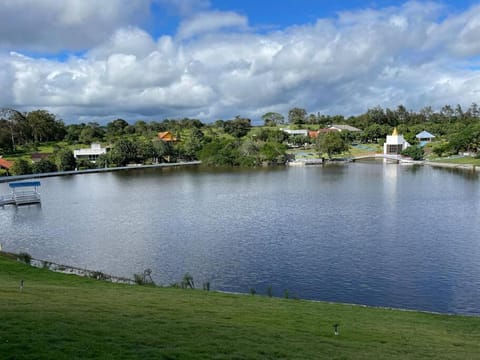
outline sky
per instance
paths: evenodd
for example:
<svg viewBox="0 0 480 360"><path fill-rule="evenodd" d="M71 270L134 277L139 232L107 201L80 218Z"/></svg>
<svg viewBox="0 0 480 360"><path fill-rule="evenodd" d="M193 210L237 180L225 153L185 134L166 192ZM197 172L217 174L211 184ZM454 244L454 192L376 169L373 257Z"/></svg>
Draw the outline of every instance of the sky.
<svg viewBox="0 0 480 360"><path fill-rule="evenodd" d="M120 117L128 121L192 117L207 122L239 116L251 118L254 123L260 123L262 114L272 111L287 115L290 108L299 107L310 113L357 115L377 106L394 109L400 104L415 112L429 105L436 110L447 104L468 108L472 103L480 103L480 1L395 1L233 0L0 0L0 107L11 107L21 111L46 109L68 123L96 121L104 124Z"/></svg>

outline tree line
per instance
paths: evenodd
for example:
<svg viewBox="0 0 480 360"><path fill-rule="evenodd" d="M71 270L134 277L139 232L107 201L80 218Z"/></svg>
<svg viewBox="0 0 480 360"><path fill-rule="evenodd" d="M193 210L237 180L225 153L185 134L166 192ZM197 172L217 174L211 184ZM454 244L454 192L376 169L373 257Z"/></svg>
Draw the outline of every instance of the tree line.
<svg viewBox="0 0 480 360"><path fill-rule="evenodd" d="M438 156L466 151L476 153L480 148L480 110L475 103L465 110L459 105L454 107L446 105L436 112L429 106L417 112L407 110L402 104L395 109L374 107L359 115L347 117L340 115L308 114L306 110L298 107L290 109L286 117L277 112L267 112L262 117L263 127L253 127L251 119L239 116L229 120L220 120L207 124L198 119L166 119L162 121L136 121L132 124L123 119L116 119L104 125L93 122L67 125L55 115L45 110L22 112L12 109L0 109L0 155L16 154L20 149L32 152L42 143L54 143L54 157L35 164L22 163L25 169L17 169L18 172L41 172L98 166L123 166L129 163L141 163L199 159L209 165L258 166L264 164L285 163L287 147L309 143L320 152L331 156L346 149L351 142L381 143L395 126L412 145L416 142L415 135L424 129L432 133L440 140L435 142L432 149ZM331 124L347 124L363 130L356 134L344 132L340 135L320 135L318 139L300 136L291 136L280 130L281 127L317 129L326 127ZM73 146L87 145L95 142L110 144L111 151L102 157L94 165L88 161L76 162L71 151ZM180 140L174 143L164 142L157 138L157 133L170 130Z"/></svg>

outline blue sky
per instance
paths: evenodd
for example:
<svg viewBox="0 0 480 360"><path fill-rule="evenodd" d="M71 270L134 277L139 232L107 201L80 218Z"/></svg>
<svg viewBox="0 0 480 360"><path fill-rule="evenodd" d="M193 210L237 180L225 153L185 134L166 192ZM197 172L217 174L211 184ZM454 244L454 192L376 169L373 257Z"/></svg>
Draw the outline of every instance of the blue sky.
<svg viewBox="0 0 480 360"><path fill-rule="evenodd" d="M328 1L288 0L284 1L156 0L112 0L99 2L95 0L17 0L0 3L0 11L3 15L0 30L0 106L8 106L25 111L41 108L52 111L67 122L90 121L106 122L118 117L128 120L194 117L207 121L232 118L237 115L250 117L255 123L265 112L274 111L286 114L292 107L303 107L310 113L354 115L376 106L395 108L401 104L415 111L429 105L439 110L445 104L468 106L480 102L480 4L475 1Z"/></svg>

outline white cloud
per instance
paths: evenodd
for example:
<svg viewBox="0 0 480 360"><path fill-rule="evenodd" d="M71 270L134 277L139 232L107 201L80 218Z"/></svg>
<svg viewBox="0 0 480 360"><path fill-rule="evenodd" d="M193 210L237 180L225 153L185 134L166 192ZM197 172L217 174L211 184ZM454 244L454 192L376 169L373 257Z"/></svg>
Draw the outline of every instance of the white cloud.
<svg viewBox="0 0 480 360"><path fill-rule="evenodd" d="M72 57L65 62L29 57L18 52L0 56L0 70L1 102L21 108L46 108L71 121L123 117L132 121L141 117L154 118L193 116L206 121L222 118L227 119L239 114L257 119L266 111L286 112L293 107L303 107L312 112L349 115L361 113L374 106L393 107L403 103L408 109L419 109L428 105L439 108L445 104L468 106L473 102L479 102L480 86L480 70L477 63L480 55L480 41L476 35L480 30L479 6L464 12L446 16L446 9L434 3L410 2L398 7L342 13L335 18L320 19L314 24L302 25L268 33L256 33L248 27L248 18L232 12L202 12L190 16L179 25L177 35L154 38L141 28L133 26L116 26L82 57ZM79 5L78 15L62 17L60 11L53 12L71 26L89 23L89 6ZM204 10L202 2L184 2L187 13L197 6ZM111 15L109 19L119 19L123 16Z"/></svg>
<svg viewBox="0 0 480 360"><path fill-rule="evenodd" d="M117 28L134 24L150 15L150 0L114 0L102 1L100 6L99 0L5 0L0 2L0 13L3 19L0 23L0 47L47 52L54 52L64 49L71 51L81 50L97 45L110 37L111 33Z"/></svg>
<svg viewBox="0 0 480 360"><path fill-rule="evenodd" d="M182 39L188 38L205 33L214 32L219 30L228 28L245 29L247 28L248 22L247 18L236 13L230 12L211 11L209 12L205 12L199 13L189 19L182 22L177 35Z"/></svg>

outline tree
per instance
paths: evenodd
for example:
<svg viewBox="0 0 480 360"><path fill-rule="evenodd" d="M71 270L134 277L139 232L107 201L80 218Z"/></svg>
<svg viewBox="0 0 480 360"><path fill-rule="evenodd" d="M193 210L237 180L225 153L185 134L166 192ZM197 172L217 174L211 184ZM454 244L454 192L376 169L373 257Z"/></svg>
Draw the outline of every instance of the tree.
<svg viewBox="0 0 480 360"><path fill-rule="evenodd" d="M138 148L137 143L125 138L121 138L113 145L112 149L109 154L111 162L118 166L125 166L131 162L136 162L138 159Z"/></svg>
<svg viewBox="0 0 480 360"><path fill-rule="evenodd" d="M30 129L29 134L30 132L31 136L29 140L34 142L57 141L63 139L66 133L65 126L61 120L57 120L55 115L45 110L36 110L27 114L26 117L27 122Z"/></svg>
<svg viewBox="0 0 480 360"><path fill-rule="evenodd" d="M170 162L175 154L175 151L173 147L170 142L165 142L161 140L154 140L152 143L155 150L155 162L161 162L162 159L166 159L167 162Z"/></svg>
<svg viewBox="0 0 480 360"><path fill-rule="evenodd" d="M57 166L59 171L68 171L75 170L76 166L76 160L74 156L72 151L68 149L62 149L56 154L57 162L56 160Z"/></svg>
<svg viewBox="0 0 480 360"><path fill-rule="evenodd" d="M57 168L56 164L52 161L48 159L42 159L38 162L33 164L32 169L33 173L43 173L56 172Z"/></svg>
<svg viewBox="0 0 480 360"><path fill-rule="evenodd" d="M192 160L196 159L198 151L202 148L204 136L203 132L195 127L191 129L189 136L186 136L185 139L182 143L181 150L181 155L187 160Z"/></svg>
<svg viewBox="0 0 480 360"><path fill-rule="evenodd" d="M251 128L251 120L247 118L242 118L239 116L235 116L237 117L233 120L229 120L224 122L223 124L223 128L225 132L235 137L240 138L244 136L248 133Z"/></svg>
<svg viewBox="0 0 480 360"><path fill-rule="evenodd" d="M28 161L24 159L16 159L11 169L12 173L15 175L20 175L31 174L32 172L32 167L29 161Z"/></svg>
<svg viewBox="0 0 480 360"><path fill-rule="evenodd" d="M422 160L424 156L424 151L422 147L414 145L415 146L410 146L402 151L401 155L407 156L413 159L414 160Z"/></svg>
<svg viewBox="0 0 480 360"><path fill-rule="evenodd" d="M317 140L317 149L320 155L327 153L329 159L331 159L333 155L342 153L349 150L349 144L342 136L340 132L332 131L325 134L320 135Z"/></svg>
<svg viewBox="0 0 480 360"><path fill-rule="evenodd" d="M276 112L268 112L263 115L262 114L262 119L264 122L264 126L275 126L279 124L283 124L285 118L284 117L284 116Z"/></svg>
<svg viewBox="0 0 480 360"><path fill-rule="evenodd" d="M91 144L92 142L96 142L101 141L104 137L104 131L100 126L98 123L92 122L93 123L88 123L81 131L79 135L79 142L87 144Z"/></svg>
<svg viewBox="0 0 480 360"><path fill-rule="evenodd" d="M290 110L289 109L288 117L289 123L294 124L304 124L307 114L306 110L302 108L294 108Z"/></svg>

